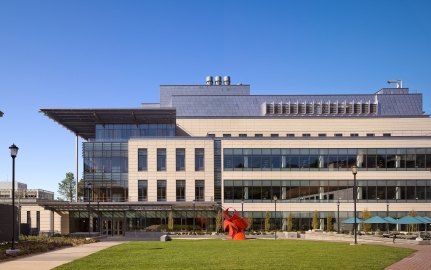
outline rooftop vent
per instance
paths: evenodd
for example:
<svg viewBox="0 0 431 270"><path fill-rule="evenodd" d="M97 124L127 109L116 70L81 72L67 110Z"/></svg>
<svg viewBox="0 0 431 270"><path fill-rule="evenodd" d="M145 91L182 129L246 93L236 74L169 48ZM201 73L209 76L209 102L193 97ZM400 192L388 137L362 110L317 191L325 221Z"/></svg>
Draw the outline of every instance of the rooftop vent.
<svg viewBox="0 0 431 270"><path fill-rule="evenodd" d="M215 76L215 85L222 85L222 77L220 76Z"/></svg>
<svg viewBox="0 0 431 270"><path fill-rule="evenodd" d="M388 80L387 83L390 84L396 84L396 88L403 88L403 81L401 80Z"/></svg>
<svg viewBox="0 0 431 270"><path fill-rule="evenodd" d="M213 85L213 77L211 76L206 76L206 85Z"/></svg>
<svg viewBox="0 0 431 270"><path fill-rule="evenodd" d="M230 76L225 76L224 75L223 80L224 85L230 85Z"/></svg>

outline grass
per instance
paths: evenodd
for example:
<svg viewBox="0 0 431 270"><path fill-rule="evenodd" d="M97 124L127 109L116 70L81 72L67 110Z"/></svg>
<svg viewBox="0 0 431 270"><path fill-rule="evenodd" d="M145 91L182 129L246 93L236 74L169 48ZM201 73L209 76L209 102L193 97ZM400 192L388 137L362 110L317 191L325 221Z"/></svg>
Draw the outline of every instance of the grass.
<svg viewBox="0 0 431 270"><path fill-rule="evenodd" d="M110 248L56 268L61 270L72 269L101 269L105 270L112 269L260 269L368 269L382 269L411 254L414 250L374 245L363 245L353 246L343 243L318 242L310 241L281 241L259 240L238 241L210 240L175 240L171 242L131 242Z"/></svg>

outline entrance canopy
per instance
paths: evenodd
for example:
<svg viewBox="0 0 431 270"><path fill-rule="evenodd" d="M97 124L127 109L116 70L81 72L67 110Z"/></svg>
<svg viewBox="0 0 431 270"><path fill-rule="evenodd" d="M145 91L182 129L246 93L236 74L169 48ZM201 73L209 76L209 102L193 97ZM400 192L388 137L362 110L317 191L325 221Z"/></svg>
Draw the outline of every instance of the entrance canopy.
<svg viewBox="0 0 431 270"><path fill-rule="evenodd" d="M41 109L40 111L50 118L82 138L86 140L95 138L95 124L149 124L153 123L166 124L176 124L176 110L171 108L141 109L137 108L135 109Z"/></svg>
<svg viewBox="0 0 431 270"><path fill-rule="evenodd" d="M90 209L93 211L135 211L144 210L148 211L155 210L215 210L221 207L217 203L213 202L195 202L194 206L192 202L171 203L167 203L161 202L158 203L140 202L71 202L56 201L56 202L50 201L52 202L45 202L39 203L47 210L58 211L87 211Z"/></svg>

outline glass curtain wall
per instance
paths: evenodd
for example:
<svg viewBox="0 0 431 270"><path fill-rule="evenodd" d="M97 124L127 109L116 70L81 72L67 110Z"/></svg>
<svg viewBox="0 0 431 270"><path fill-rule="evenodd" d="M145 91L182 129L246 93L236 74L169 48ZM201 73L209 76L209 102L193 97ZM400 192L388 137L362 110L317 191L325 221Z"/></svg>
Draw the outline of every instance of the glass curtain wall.
<svg viewBox="0 0 431 270"><path fill-rule="evenodd" d="M411 170L431 170L431 148L385 149L287 149L269 148L263 149L257 148L249 149L225 148L223 152L224 156L224 171L241 171L254 170L261 171L270 170L274 171L285 170L302 170L306 171L323 170L329 171L336 170L350 170L351 167L356 164L360 170L378 170L393 171L398 170L402 171Z"/></svg>
<svg viewBox="0 0 431 270"><path fill-rule="evenodd" d="M247 202L259 203L270 202L274 195L278 197L280 202L286 201L293 202L333 202L338 200L343 201L353 201L353 180L224 180L224 202L234 202L239 203L243 199ZM358 202L378 202L382 203L391 202L431 202L431 181L428 180L357 180Z"/></svg>
<svg viewBox="0 0 431 270"><path fill-rule="evenodd" d="M91 186L90 193L86 192L83 199L85 201L91 200L104 202L117 201L119 202L128 200L128 143L92 142L84 142L83 145L84 169L84 187L88 187L91 182Z"/></svg>

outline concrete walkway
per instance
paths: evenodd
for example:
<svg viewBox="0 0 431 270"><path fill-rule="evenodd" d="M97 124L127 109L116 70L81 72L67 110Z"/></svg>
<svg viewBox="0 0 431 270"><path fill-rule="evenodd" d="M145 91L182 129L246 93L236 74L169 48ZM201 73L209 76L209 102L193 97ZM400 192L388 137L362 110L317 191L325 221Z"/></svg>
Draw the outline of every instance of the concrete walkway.
<svg viewBox="0 0 431 270"><path fill-rule="evenodd" d="M44 270L52 269L58 266L89 255L98 251L120 244L125 243L125 241L108 241L104 242L100 242L73 247L65 248L41 254L28 256L1 263L0 264L0 269L15 270L27 270L31 269Z"/></svg>

